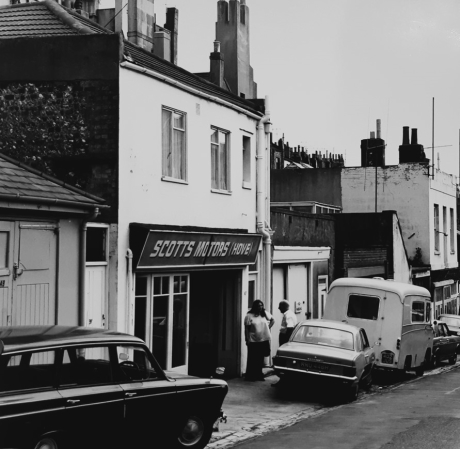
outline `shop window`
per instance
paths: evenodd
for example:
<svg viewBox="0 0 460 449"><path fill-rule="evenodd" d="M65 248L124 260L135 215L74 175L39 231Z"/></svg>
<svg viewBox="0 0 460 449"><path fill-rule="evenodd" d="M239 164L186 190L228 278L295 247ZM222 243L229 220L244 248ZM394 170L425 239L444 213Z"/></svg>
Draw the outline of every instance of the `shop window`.
<svg viewBox="0 0 460 449"><path fill-rule="evenodd" d="M434 248L436 252L439 252L440 248L439 235L440 231L439 226L439 206L438 204L434 204Z"/></svg>
<svg viewBox="0 0 460 449"><path fill-rule="evenodd" d="M107 228L103 227L88 227L86 235L86 262L107 262L107 257L106 253L107 251Z"/></svg>
<svg viewBox="0 0 460 449"><path fill-rule="evenodd" d="M173 179L187 181L187 164L186 141L186 113L163 107L162 112L162 171L163 179Z"/></svg>
<svg viewBox="0 0 460 449"><path fill-rule="evenodd" d="M413 301L412 304L412 310L411 312L412 322L424 322L426 318L425 313L425 303L422 301Z"/></svg>
<svg viewBox="0 0 460 449"><path fill-rule="evenodd" d="M251 179L251 141L250 137L243 136L242 140L243 158L243 187L250 187Z"/></svg>
<svg viewBox="0 0 460 449"><path fill-rule="evenodd" d="M449 299L451 296L451 286L449 285L443 287L443 298L445 299Z"/></svg>
<svg viewBox="0 0 460 449"><path fill-rule="evenodd" d="M223 191L230 191L230 184L229 175L230 171L229 166L229 133L216 128L211 128L211 185L212 189Z"/></svg>
<svg viewBox="0 0 460 449"><path fill-rule="evenodd" d="M358 318L372 320L377 320L378 315L380 298L371 296L359 295L350 295L348 305L347 316L351 318Z"/></svg>
<svg viewBox="0 0 460 449"><path fill-rule="evenodd" d="M145 341L146 339L146 331L147 297L147 277L136 276L135 295L135 312L134 331L134 335L139 338Z"/></svg>

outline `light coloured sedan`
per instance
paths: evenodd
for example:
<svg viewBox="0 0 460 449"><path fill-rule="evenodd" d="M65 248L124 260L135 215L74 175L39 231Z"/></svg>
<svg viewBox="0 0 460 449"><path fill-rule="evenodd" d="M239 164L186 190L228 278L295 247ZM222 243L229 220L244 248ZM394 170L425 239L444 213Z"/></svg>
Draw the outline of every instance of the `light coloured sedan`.
<svg viewBox="0 0 460 449"><path fill-rule="evenodd" d="M307 320L298 324L291 336L289 342L281 346L274 358L274 366L275 372L280 378L280 383L286 385L298 381L319 379L341 386L347 402L357 399L359 385L368 388L372 381L372 371L375 359L374 351L370 346L365 330L342 322L317 319L319 320Z"/></svg>

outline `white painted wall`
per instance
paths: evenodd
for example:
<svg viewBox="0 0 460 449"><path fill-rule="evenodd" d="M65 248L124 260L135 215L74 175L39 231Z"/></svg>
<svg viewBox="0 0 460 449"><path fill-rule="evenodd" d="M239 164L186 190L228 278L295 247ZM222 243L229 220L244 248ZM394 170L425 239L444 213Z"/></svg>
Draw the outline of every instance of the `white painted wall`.
<svg viewBox="0 0 460 449"><path fill-rule="evenodd" d="M377 211L388 210L396 210L399 218L403 237L409 257L414 257L416 247L421 247L424 263L429 263L430 246L429 231L430 227L429 202L429 180L427 174L427 166L419 164L401 164L397 166L377 167ZM344 213L355 212L375 212L375 168L365 167L347 167L342 170L342 204Z"/></svg>
<svg viewBox="0 0 460 449"><path fill-rule="evenodd" d="M456 267L458 266L457 256L456 251L457 251L456 216L456 181L454 176L435 170L434 180L430 178L429 200L430 246L430 262L433 270ZM443 231L443 206L447 209L447 219L446 226L447 234L446 238L447 248L446 252L443 243L444 239L443 233L439 235L440 245L439 251L435 252L434 229L434 204L439 204L439 222L440 230ZM451 251L450 242L450 208L454 208L454 252ZM446 255L447 265L445 263L445 257Z"/></svg>
<svg viewBox="0 0 460 449"><path fill-rule="evenodd" d="M408 283L412 283L411 277L411 273L409 263L406 256L406 252L404 242L401 234L401 230L399 224L398 216L395 214L393 214L393 234L394 238L393 240L394 276L394 280L398 282Z"/></svg>
<svg viewBox="0 0 460 449"><path fill-rule="evenodd" d="M118 308L115 317L111 315L111 322L120 330L126 330L127 300L126 278L127 268L126 250L129 246L129 223L135 222L165 225L242 229L256 233L256 131L257 121L228 107L209 101L140 73L120 67L120 108L119 167L118 279L117 286ZM162 105L187 113L187 122L188 184L162 181ZM230 132L230 176L231 194L222 194L211 192L211 148L210 144L211 126L216 126ZM242 142L243 136L251 137L251 188L243 188L243 161ZM116 299L111 299L111 305L115 303ZM246 292L248 286L242 286Z"/></svg>

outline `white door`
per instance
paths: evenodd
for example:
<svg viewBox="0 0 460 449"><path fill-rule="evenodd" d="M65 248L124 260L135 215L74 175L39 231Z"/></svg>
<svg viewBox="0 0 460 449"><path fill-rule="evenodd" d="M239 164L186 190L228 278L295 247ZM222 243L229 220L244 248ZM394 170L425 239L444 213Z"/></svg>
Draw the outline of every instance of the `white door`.
<svg viewBox="0 0 460 449"><path fill-rule="evenodd" d="M288 299L291 308L296 315L298 322L305 320L308 309L309 294L308 293L308 264L296 264L294 265L289 265L287 282L288 288Z"/></svg>
<svg viewBox="0 0 460 449"><path fill-rule="evenodd" d="M328 277L326 276L318 276L318 304L319 318L323 318L325 308L328 288Z"/></svg>
<svg viewBox="0 0 460 449"><path fill-rule="evenodd" d="M0 324L4 326L12 325L55 324L56 303L56 225L52 223L1 221L0 229Z"/></svg>
<svg viewBox="0 0 460 449"><path fill-rule="evenodd" d="M85 321L84 326L91 327L102 328L106 328L105 306L106 288L107 276L106 278L107 265L102 266L87 266L85 272Z"/></svg>

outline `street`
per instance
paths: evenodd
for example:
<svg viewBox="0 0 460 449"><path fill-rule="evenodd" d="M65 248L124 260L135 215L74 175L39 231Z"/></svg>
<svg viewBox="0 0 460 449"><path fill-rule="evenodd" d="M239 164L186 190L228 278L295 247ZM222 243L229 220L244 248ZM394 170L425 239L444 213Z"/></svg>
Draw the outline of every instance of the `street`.
<svg viewBox="0 0 460 449"><path fill-rule="evenodd" d="M253 449L288 448L367 448L385 448L400 449L441 447L447 449L460 447L460 431L458 418L460 417L460 378L459 363L453 367L443 363L440 367L426 372L422 378L409 374L400 382L386 382L379 379L369 392L360 391L359 401L344 405L322 400L320 391L306 392L301 401L290 397L281 398L277 391L278 403L273 399L273 411L269 410L270 406L269 401L245 406L251 410L248 416L253 416L252 426L248 425L235 434L232 446L230 437L210 443L209 448L226 448L233 447ZM236 408L233 404L229 409L224 402L224 408L229 415L229 421L234 421L231 411ZM273 388L269 389L264 386L267 395L271 395ZM280 416L280 410L286 414L284 421ZM303 402L303 413L297 407ZM279 409L284 398L284 410ZM245 404L240 404L240 415ZM227 400L231 401L232 393L229 393ZM225 429L227 425L221 424L221 430Z"/></svg>

